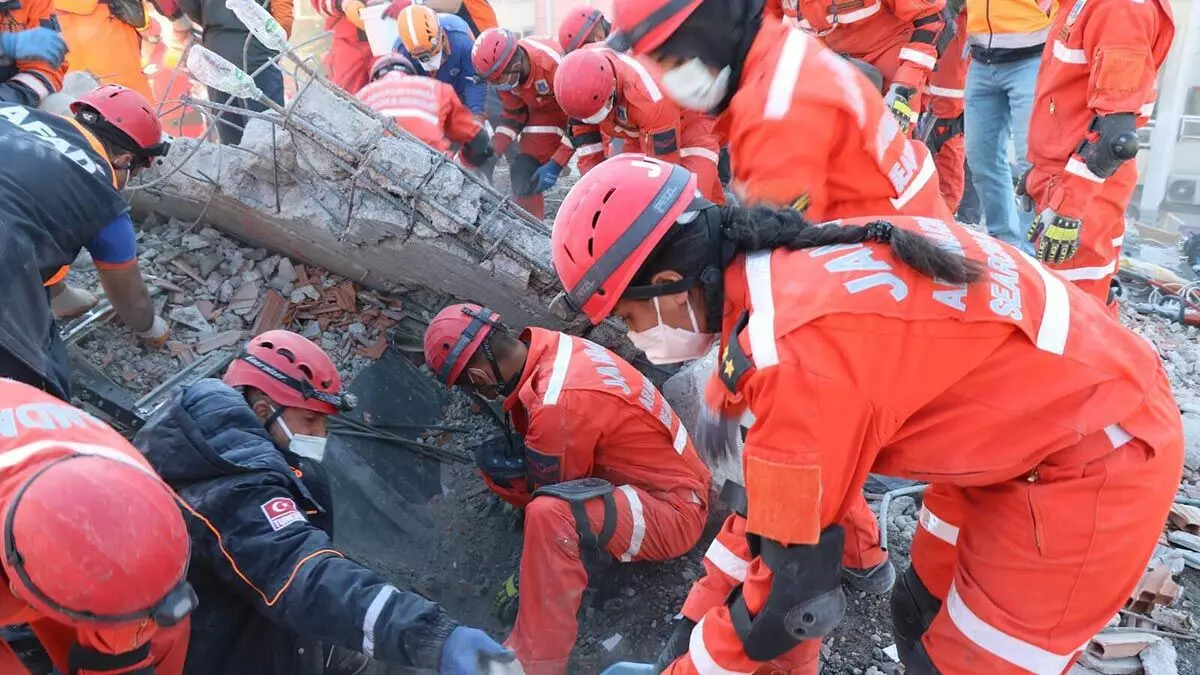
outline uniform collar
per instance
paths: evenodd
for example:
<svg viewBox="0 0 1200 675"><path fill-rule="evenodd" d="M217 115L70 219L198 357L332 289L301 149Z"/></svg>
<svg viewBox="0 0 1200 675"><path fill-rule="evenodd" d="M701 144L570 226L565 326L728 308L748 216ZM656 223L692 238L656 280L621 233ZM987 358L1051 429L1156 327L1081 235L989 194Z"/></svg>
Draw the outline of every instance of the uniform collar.
<svg viewBox="0 0 1200 675"><path fill-rule="evenodd" d="M528 352L524 369L513 391L504 401L503 407L506 412L511 412L522 404L523 395L527 389L532 389L532 378L537 370L544 355L548 354L557 342L557 332L535 327L528 327L520 334L519 339L527 345Z"/></svg>

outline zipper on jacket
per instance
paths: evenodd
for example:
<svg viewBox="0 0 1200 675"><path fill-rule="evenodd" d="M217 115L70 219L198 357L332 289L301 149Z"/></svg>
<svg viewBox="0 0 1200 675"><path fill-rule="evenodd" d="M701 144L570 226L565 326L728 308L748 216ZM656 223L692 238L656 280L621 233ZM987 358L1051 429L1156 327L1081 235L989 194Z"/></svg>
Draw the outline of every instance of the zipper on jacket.
<svg viewBox="0 0 1200 675"><path fill-rule="evenodd" d="M1033 535L1035 545L1038 551L1039 555L1045 555L1043 548L1043 536L1041 530L1041 524L1036 506L1035 505L1033 492L1040 477L1036 468L1031 471L1026 480L1029 484L1027 495L1027 502L1030 514Z"/></svg>

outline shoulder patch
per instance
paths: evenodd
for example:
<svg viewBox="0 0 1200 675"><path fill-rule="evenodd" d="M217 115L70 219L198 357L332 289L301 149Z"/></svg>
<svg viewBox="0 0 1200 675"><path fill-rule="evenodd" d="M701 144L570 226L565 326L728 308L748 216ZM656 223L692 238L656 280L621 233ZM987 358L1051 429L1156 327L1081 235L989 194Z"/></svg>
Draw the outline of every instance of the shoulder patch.
<svg viewBox="0 0 1200 675"><path fill-rule="evenodd" d="M306 522L306 518L292 499L284 497L276 497L261 505L261 509L266 517L273 531L277 531L295 522Z"/></svg>
<svg viewBox="0 0 1200 675"><path fill-rule="evenodd" d="M748 324L749 315L748 311L743 311L734 328L721 355L720 364L720 376L727 389L734 394L738 393L738 385L741 379L754 367L754 363L742 348L738 338Z"/></svg>
<svg viewBox="0 0 1200 675"><path fill-rule="evenodd" d="M526 464L529 475L535 484L542 485L557 483L562 480L562 457L558 455L553 455L540 452L532 448L526 447Z"/></svg>
<svg viewBox="0 0 1200 675"><path fill-rule="evenodd" d="M550 92L550 86L546 80L537 80L535 83L535 89L539 95L548 95Z"/></svg>

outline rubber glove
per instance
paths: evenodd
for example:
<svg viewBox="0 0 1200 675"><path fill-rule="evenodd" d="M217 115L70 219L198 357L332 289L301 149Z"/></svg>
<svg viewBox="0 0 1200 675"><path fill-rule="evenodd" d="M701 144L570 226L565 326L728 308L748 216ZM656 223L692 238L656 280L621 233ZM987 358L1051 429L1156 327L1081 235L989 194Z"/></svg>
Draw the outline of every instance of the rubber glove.
<svg viewBox="0 0 1200 675"><path fill-rule="evenodd" d="M506 649L481 630L460 625L453 630L442 646L439 675L476 675L487 670L483 668L489 660L507 663L515 661L515 653Z"/></svg>
<svg viewBox="0 0 1200 675"><path fill-rule="evenodd" d="M1044 209L1034 220L1027 234L1027 241L1036 242L1035 257L1044 262L1058 264L1071 260L1075 255L1078 249L1081 226L1081 220L1060 215L1052 209Z"/></svg>
<svg viewBox="0 0 1200 675"><path fill-rule="evenodd" d="M680 617L671 635L654 663L655 673L659 673L666 670L673 662L688 651L692 632L697 623L685 617Z"/></svg>
<svg viewBox="0 0 1200 675"><path fill-rule="evenodd" d="M40 27L13 33L0 33L0 55L16 61L27 60L43 61L54 67L60 66L67 52L67 45L59 32L48 28Z"/></svg>
<svg viewBox="0 0 1200 675"><path fill-rule="evenodd" d="M541 194L550 188L555 185L562 171L563 167L552 160L537 168L533 175L533 186L531 194Z"/></svg>

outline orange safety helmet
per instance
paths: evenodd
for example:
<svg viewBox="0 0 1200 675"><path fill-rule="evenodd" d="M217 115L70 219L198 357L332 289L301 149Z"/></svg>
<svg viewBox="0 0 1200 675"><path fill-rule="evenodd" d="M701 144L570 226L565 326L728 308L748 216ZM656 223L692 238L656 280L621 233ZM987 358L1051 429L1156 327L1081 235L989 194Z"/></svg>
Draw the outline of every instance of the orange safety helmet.
<svg viewBox="0 0 1200 675"><path fill-rule="evenodd" d="M13 493L3 517L3 569L14 594L49 619L68 625L134 626L148 620L166 628L180 622L196 607L196 595L186 581L191 541L174 495L158 476L131 456L137 453L130 447L124 451L101 445L51 441L43 441L10 452L41 446L40 451L74 451L35 470Z"/></svg>
<svg viewBox="0 0 1200 675"><path fill-rule="evenodd" d="M435 316L426 329L423 342L426 362L437 378L448 388L452 387L459 378L473 356L482 344L490 363L496 364L486 340L493 330L502 327L499 313L476 304L454 304L443 309Z"/></svg>
<svg viewBox="0 0 1200 675"><path fill-rule="evenodd" d="M400 41L411 56L421 62L444 49L444 35L436 12L425 5L410 5L399 12L396 18Z"/></svg>
<svg viewBox="0 0 1200 675"><path fill-rule="evenodd" d="M633 54L640 55L654 51L664 43L700 5L702 0L615 0L613 12L613 25L617 32L608 37L608 44L616 51L632 50Z"/></svg>
<svg viewBox="0 0 1200 675"><path fill-rule="evenodd" d="M607 50L597 49L575 50L566 56L556 70L553 83L557 103L570 118L587 121L601 111L613 97L616 87L615 70Z"/></svg>
<svg viewBox="0 0 1200 675"><path fill-rule="evenodd" d="M133 90L119 85L109 84L94 89L70 104L69 109L83 125L121 149L133 153L148 167L153 158L165 155L170 147L169 139L165 137L158 117L144 96Z"/></svg>
<svg viewBox="0 0 1200 675"><path fill-rule="evenodd" d="M565 53L570 53L582 46L584 42L597 26L602 26L607 33L609 29L609 23L600 10L592 7L584 6L579 6L570 11L560 24L558 31L559 42Z"/></svg>
<svg viewBox="0 0 1200 675"><path fill-rule="evenodd" d="M330 357L314 343L295 333L284 330L271 330L249 340L243 352L227 369L223 381L231 387L250 386L260 390L282 407L300 408L330 415L353 409L355 402L353 395L342 394L340 376Z"/></svg>
<svg viewBox="0 0 1200 675"><path fill-rule="evenodd" d="M472 61L478 76L486 80L491 80L504 71L512 61L518 46L518 37L512 31L502 28L490 28L479 35L472 48Z"/></svg>
<svg viewBox="0 0 1200 675"><path fill-rule="evenodd" d="M682 167L640 154L620 154L604 161L578 181L561 205L554 222L551 239L552 264L566 292L566 303L577 311L583 311L594 325L603 321L626 292L639 269L681 214L685 212L697 195L695 175Z"/></svg>

